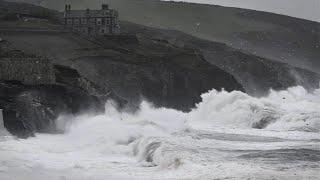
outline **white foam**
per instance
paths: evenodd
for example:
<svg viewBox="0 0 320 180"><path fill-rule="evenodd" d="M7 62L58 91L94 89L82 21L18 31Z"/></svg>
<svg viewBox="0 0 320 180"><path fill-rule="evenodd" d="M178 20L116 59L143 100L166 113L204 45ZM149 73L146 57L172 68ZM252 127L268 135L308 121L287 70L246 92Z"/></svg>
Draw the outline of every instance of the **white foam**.
<svg viewBox="0 0 320 180"><path fill-rule="evenodd" d="M307 131L320 132L320 98L319 89L309 94L303 87L294 87L287 90L278 92L274 91L271 91L269 97L258 98L252 97L244 93L235 91L230 93L224 91L220 92L213 90L203 95L202 96L202 100L193 111L188 114L188 122L193 126L199 129L207 129L211 127L214 129L251 129L254 127L281 132L286 131Z"/></svg>
<svg viewBox="0 0 320 180"><path fill-rule="evenodd" d="M7 130L5 128L3 118L3 111L4 110L0 109L0 141L4 140L4 139L8 138L9 134Z"/></svg>
<svg viewBox="0 0 320 180"><path fill-rule="evenodd" d="M32 179L64 179L172 179L179 179L188 178L192 179L225 178L246 178L259 177L267 179L271 177L283 179L308 178L316 177L317 171L317 166L311 162L296 162L294 166L280 161L271 165L263 161L250 162L236 157L242 154L252 152L266 152L274 150L291 149L304 149L319 150L319 136L320 90L309 93L301 87L294 87L284 91L271 91L269 97L255 98L241 92L220 92L213 90L202 95L202 101L189 114L170 109L162 108L154 108L147 102L141 103L141 110L135 114L119 112L111 101L106 104L106 113L102 115L63 116L58 119L58 127L66 133L58 135L37 134L36 137L25 140L18 140L10 139L0 142L0 179L23 179L27 178ZM285 168L286 170L280 172L276 168ZM264 129L258 129L252 128L259 125ZM294 173L301 173L301 176L293 176ZM309 166L314 168L300 168ZM253 174L248 176L249 170Z"/></svg>

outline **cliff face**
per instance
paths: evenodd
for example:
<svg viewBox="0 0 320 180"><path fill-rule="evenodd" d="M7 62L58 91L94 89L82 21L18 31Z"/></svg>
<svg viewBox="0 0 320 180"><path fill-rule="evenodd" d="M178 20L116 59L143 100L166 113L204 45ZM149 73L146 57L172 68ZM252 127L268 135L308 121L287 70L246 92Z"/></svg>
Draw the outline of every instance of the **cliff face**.
<svg viewBox="0 0 320 180"><path fill-rule="evenodd" d="M168 54L164 57L159 59L153 59L147 56L142 58L144 62L139 59L139 62L132 62L132 58L129 62L124 62L119 56L109 57L83 57L74 61L73 67L79 70L83 75L87 77L92 81L96 82L102 86L112 87L113 91L119 96L129 101L130 105L138 105L140 100L144 99L153 103L157 106L163 106L188 111L197 103L201 100L199 95L213 88L219 90L223 88L229 91L236 90L243 90L242 86L235 80L233 76L216 67L209 64L195 54L184 51L173 55Z"/></svg>
<svg viewBox="0 0 320 180"><path fill-rule="evenodd" d="M169 30L161 30L134 24L127 22L122 22L122 31L129 32L136 34L143 39L146 38L146 35L159 42L166 42L176 47L189 48L195 50L202 55L204 60L224 70L234 76L237 81L244 87L245 91L251 95L261 96L269 92L270 88L277 90L285 89L289 87L299 85L309 89L319 88L320 74L301 68L289 64L247 53L240 50L232 48L224 44L201 39L177 31Z"/></svg>
<svg viewBox="0 0 320 180"><path fill-rule="evenodd" d="M83 112L98 112L103 111L103 103L108 99L113 99L124 107L135 109L141 100L145 99L153 103L157 106L163 106L188 111L200 100L200 94L212 89L240 90L244 91L241 85L235 80L233 76L205 61L200 53L193 49L175 47L165 42L154 40L133 40L124 45L121 40L117 39L109 41L107 38L94 41L102 45L92 49L85 48L68 52L70 56L78 55L73 58L63 61L54 58L56 66L47 61L37 62L36 58L31 59L26 55L33 51L26 48L18 54L14 53L14 59L11 53L4 53L8 56L0 58L0 67L12 67L12 69L1 68L0 87L0 109L4 109L4 118L5 126L11 133L21 137L27 137L37 132L57 133L56 120L60 114L77 114ZM53 73L55 83L49 81L42 83L41 79L52 76ZM4 36L9 42L18 46L24 45L10 39L11 32L9 36ZM43 67L49 67L50 71L37 71ZM32 76L25 77L26 72L32 71ZM85 42L91 46L91 42L83 39L81 45ZM75 35L67 35L67 37L80 38ZM46 56L54 55L51 50ZM37 46L36 41L33 41L33 46ZM18 51L11 48L12 53ZM15 61L18 55L20 61ZM50 41L46 47L50 47ZM58 33L53 36L60 36ZM12 72L19 72L12 75ZM51 49L55 50L54 45Z"/></svg>
<svg viewBox="0 0 320 180"><path fill-rule="evenodd" d="M193 48L179 47L165 41L160 41L147 34L142 37L138 37L134 34L90 39L70 33L64 33L54 30L59 29L59 25L47 21L39 31L38 26L42 27L42 23L35 26L33 21L1 21L0 30L0 35L3 40L0 50L0 65L1 69L0 78L0 108L4 110L4 120L6 128L12 133L20 137L27 137L37 132L57 133L56 120L60 114L76 114L90 111L97 112L102 111L104 102L108 99L112 99L119 103L121 108L129 108L135 110L138 106L140 101L144 99L153 103L157 106L163 106L188 111L200 100L200 94L212 89L225 89L229 91L236 90L244 91L242 85L237 82L233 76L219 68L205 61L201 53Z"/></svg>
<svg viewBox="0 0 320 180"><path fill-rule="evenodd" d="M60 113L76 114L82 111L99 110L103 109L103 103L108 99L112 98L125 107L136 108L141 100L145 99L159 106L168 107L186 111L190 110L200 99L201 94L212 89L241 90L257 96L266 93L270 88L281 89L296 85L301 85L312 88L317 86L320 79L318 74L294 66L253 55L220 43L204 40L176 31L156 29L126 22L121 23L122 30L126 35L101 37L94 39L58 31L62 27L51 22L41 23L18 21L0 21L0 37L12 47L0 48L3 61L2 67L8 67L8 59L17 58L44 57L51 60L54 77L56 83L37 83L32 77L34 84L22 79L23 74L18 77L12 76L10 71L0 73L5 75L1 76L0 108L4 109L6 127L13 133L23 137L28 136L36 132L55 132L55 120ZM51 74L52 71L34 71L33 74ZM29 72L23 66L18 66L22 72Z"/></svg>
<svg viewBox="0 0 320 180"><path fill-rule="evenodd" d="M103 106L99 100L85 92L75 88L53 85L43 85L33 86L20 84L19 82L2 82L0 84L0 109L3 109L4 123L5 126L10 133L19 137L24 138L31 136L36 132L53 133L57 133L59 132L56 125L56 120L60 114L76 114L82 111L94 110L96 112L100 110L101 112Z"/></svg>
<svg viewBox="0 0 320 180"><path fill-rule="evenodd" d="M83 112L92 112L94 113L103 112L105 99L114 98L109 90L95 86L95 84L80 76L77 71L68 67L60 66L55 66L47 59L29 55L12 49L7 47L5 53L4 48L1 49L0 64L0 107L3 111L4 124L8 131L14 135L23 138L31 136L37 132L57 133L59 130L56 123L58 116L62 114L74 115Z"/></svg>

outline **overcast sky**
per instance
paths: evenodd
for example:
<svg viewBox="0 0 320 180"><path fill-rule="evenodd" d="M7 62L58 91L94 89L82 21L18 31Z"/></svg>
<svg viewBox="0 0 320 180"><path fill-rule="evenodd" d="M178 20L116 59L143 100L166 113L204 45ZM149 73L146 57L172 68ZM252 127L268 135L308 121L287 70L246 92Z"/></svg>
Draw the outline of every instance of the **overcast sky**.
<svg viewBox="0 0 320 180"><path fill-rule="evenodd" d="M297 17L311 20L320 22L320 0L173 0L176 1L181 1L199 3L212 4L225 6L236 7L265 11Z"/></svg>

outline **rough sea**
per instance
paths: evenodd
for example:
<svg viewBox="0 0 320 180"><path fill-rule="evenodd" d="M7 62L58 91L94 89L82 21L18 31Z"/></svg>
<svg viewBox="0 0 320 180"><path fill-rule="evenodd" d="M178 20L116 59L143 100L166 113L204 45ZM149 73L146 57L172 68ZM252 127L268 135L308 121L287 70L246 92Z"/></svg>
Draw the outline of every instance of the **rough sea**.
<svg viewBox="0 0 320 180"><path fill-rule="evenodd" d="M85 114L77 117L63 115L57 121L57 127L65 133L59 134L38 134L34 137L27 139L18 139L12 136L2 127L0 131L0 180L28 180L85 180L134 179L138 180L167 179L240 179L286 179L291 180L320 179L320 89L310 92L301 87L293 87L283 91L271 91L267 97L255 98L241 92L220 92L213 90L202 95L202 101L188 114L171 109L155 108L148 102L141 103L140 111L133 114L119 111L113 102L106 103L106 112L102 115Z"/></svg>

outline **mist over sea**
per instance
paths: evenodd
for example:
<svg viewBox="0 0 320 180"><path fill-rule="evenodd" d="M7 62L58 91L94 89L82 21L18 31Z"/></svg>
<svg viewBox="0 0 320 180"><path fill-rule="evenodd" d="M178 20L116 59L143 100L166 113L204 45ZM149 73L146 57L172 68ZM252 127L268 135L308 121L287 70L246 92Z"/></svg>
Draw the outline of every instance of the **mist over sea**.
<svg viewBox="0 0 320 180"><path fill-rule="evenodd" d="M6 133L1 133L0 148L0 179L114 179L240 179L319 179L320 165L320 89L310 92L301 87L293 87L283 91L270 91L269 96L258 98L253 97L241 92L220 92L213 90L202 95L202 100L189 114L170 109L162 108L155 108L149 103L143 101L138 112L134 113L118 112L116 104L110 101L106 104L106 112L101 115L84 114L78 117L66 116L60 116L57 126L65 133L52 135L46 134L38 134L34 137L27 139L16 139Z"/></svg>

